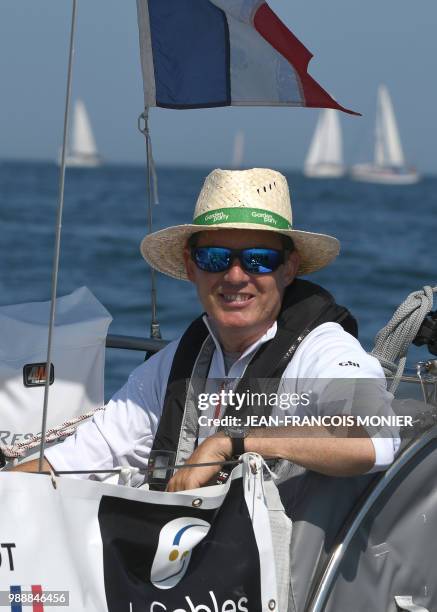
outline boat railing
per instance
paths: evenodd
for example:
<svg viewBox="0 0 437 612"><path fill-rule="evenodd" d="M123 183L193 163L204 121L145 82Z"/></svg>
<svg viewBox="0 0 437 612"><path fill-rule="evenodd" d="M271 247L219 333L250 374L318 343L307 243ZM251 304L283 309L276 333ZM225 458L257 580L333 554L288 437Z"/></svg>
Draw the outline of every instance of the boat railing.
<svg viewBox="0 0 437 612"><path fill-rule="evenodd" d="M154 354L166 346L170 342L166 340L151 338L144 338L136 336L110 334L106 338L106 347L111 348L131 350L140 351L144 351L149 354Z"/></svg>

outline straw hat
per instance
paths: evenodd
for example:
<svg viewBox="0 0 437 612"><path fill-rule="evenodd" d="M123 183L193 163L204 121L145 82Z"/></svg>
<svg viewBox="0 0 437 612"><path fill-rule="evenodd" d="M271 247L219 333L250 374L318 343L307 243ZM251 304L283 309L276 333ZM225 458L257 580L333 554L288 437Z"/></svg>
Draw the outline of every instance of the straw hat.
<svg viewBox="0 0 437 612"><path fill-rule="evenodd" d="M143 239L140 249L145 260L155 269L174 278L187 280L183 256L183 250L189 237L194 233L224 229L248 229L278 232L292 239L301 257L301 263L298 271L299 275L311 273L329 264L339 254L339 241L331 236L292 229L292 215L290 198L287 181L283 175L274 170L255 168L249 170L237 171L216 169L207 176L197 201L192 223L170 227L148 235Z"/></svg>

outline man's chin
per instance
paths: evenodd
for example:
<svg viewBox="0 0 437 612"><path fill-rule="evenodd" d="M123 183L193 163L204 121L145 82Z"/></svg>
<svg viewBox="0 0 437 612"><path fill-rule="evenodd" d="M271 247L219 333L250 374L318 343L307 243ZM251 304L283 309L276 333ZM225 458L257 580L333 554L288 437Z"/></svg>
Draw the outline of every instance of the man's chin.
<svg viewBox="0 0 437 612"><path fill-rule="evenodd" d="M227 313L214 319L218 328L222 328L229 332L233 330L238 331L245 329L249 331L252 327L254 322L248 317L243 315L243 313L239 312L235 312L231 313Z"/></svg>

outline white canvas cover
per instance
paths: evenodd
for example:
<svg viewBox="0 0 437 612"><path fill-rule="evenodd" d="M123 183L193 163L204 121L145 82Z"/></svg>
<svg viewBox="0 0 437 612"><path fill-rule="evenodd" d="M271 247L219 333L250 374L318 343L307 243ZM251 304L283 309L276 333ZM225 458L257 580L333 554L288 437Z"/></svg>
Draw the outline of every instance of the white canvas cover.
<svg viewBox="0 0 437 612"><path fill-rule="evenodd" d="M50 386L47 428L60 424L67 419L87 412L102 405L104 401L104 377L105 341L107 330L112 318L103 306L85 286L57 300L55 328L53 335L52 362L54 369L54 383ZM26 365L44 364L47 356L48 327L50 308L50 302L37 302L5 306L0 308L0 447L22 442L32 434L40 433L44 393L44 385L25 387L23 370ZM38 365L26 371L38 374Z"/></svg>
<svg viewBox="0 0 437 612"><path fill-rule="evenodd" d="M234 470L227 484L174 494L99 483L64 476L53 481L50 477L37 474L0 473L0 522L2 526L0 544L0 604L10 609L9 594L38 592L45 596L68 592L68 607L52 605L46 610L68 610L87 612L195 612L267 612L271 610L286 612L278 604L268 507L263 492L263 480L260 456L255 459L255 474L249 467L250 456L245 454L245 465Z"/></svg>

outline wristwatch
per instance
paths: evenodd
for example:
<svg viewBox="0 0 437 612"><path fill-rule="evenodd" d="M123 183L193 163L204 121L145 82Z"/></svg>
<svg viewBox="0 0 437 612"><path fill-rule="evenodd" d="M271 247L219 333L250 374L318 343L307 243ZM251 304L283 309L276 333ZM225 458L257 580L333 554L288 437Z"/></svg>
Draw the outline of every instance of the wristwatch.
<svg viewBox="0 0 437 612"><path fill-rule="evenodd" d="M237 458L241 455L245 453L245 449L244 440L249 434L249 428L242 426L228 426L223 428L224 434L231 439L232 447L232 458Z"/></svg>

